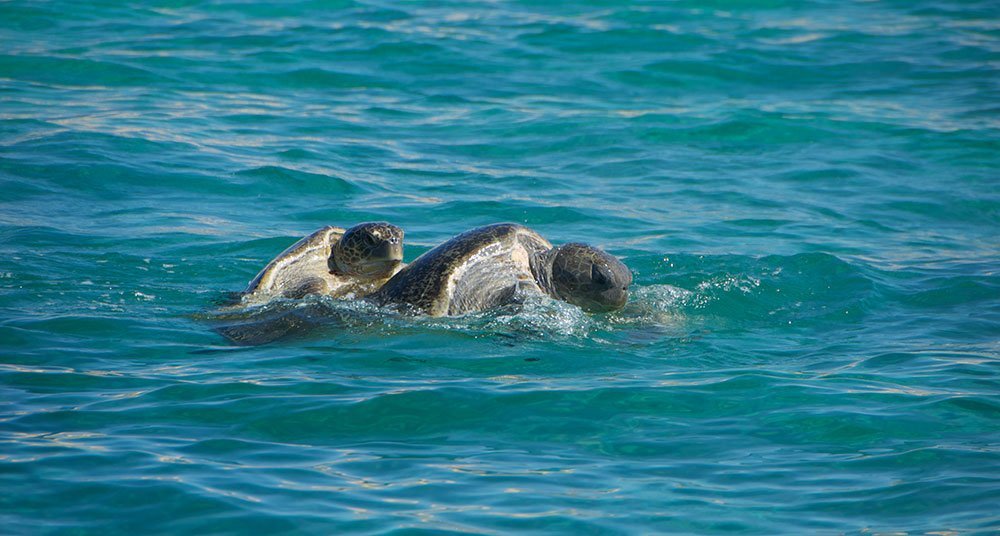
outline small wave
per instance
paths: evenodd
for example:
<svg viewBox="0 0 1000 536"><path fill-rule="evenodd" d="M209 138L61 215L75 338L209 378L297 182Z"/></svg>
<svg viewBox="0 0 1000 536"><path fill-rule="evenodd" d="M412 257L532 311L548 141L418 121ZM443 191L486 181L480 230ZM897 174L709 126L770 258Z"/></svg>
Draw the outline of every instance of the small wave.
<svg viewBox="0 0 1000 536"><path fill-rule="evenodd" d="M706 316L724 321L721 325L740 326L751 324L786 324L832 316L849 319L865 312L875 284L857 268L834 256L826 254L801 254L790 256L774 256L757 259L746 257L674 257L672 262L684 266L687 274L675 284L657 283L635 286L626 308L609 314L589 314L570 304L543 296L529 296L520 303L468 315L436 318L405 314L390 308L381 308L362 300L337 300L316 296L301 300L279 300L211 313L204 317L215 325L215 330L236 344L263 344L291 337L337 336L344 333L394 335L416 331L456 331L476 337L509 336L524 339L578 340L619 330L648 330L681 336L694 324L703 322Z"/></svg>
<svg viewBox="0 0 1000 536"><path fill-rule="evenodd" d="M236 182L246 182L241 187L249 189L258 187L262 184L266 184L267 191L272 195L282 194L295 195L323 195L340 196L358 193L362 188L357 184L339 177L322 174L313 173L301 170L278 166L262 166L243 170L235 173Z"/></svg>
<svg viewBox="0 0 1000 536"><path fill-rule="evenodd" d="M151 86L165 83L169 79L143 69L116 62L64 57L49 55L16 56L10 55L0 55L0 68L5 74L4 76L46 85L65 87L108 87L131 86Z"/></svg>
<svg viewBox="0 0 1000 536"><path fill-rule="evenodd" d="M213 324L213 329L235 344L246 345L264 344L293 337L329 335L336 336L336 332L367 333L384 335L413 330L445 330L462 332L474 336L509 336L532 339L584 339L596 331L613 330L617 327L670 326L680 324L683 320L681 309L696 297L694 293L667 284L635 288L632 298L623 310L607 314L590 314L571 304L544 296L527 296L520 302L487 311L452 317L433 317L407 314L391 307L380 307L363 300L338 300L320 296L310 296L300 300L279 298L268 302L221 308L193 316Z"/></svg>
<svg viewBox="0 0 1000 536"><path fill-rule="evenodd" d="M664 284L654 284L656 285L640 286L633 290L629 300L624 309L609 316L611 324L638 325L668 325L677 324L682 318L682 309L691 304L697 297L696 293L675 286Z"/></svg>

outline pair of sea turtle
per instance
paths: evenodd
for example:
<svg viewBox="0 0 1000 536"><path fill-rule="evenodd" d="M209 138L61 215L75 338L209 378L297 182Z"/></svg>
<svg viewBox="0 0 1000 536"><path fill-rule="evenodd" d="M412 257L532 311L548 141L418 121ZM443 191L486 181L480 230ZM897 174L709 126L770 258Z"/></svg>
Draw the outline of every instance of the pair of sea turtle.
<svg viewBox="0 0 1000 536"><path fill-rule="evenodd" d="M388 223L377 222L360 224L348 229L326 227L307 236L276 257L253 279L244 293L243 303L258 302L278 296L297 298L313 292L339 298L364 298L379 305L400 306L407 311L435 316L459 315L484 310L511 302L522 292L545 294L592 311L615 310L625 306L632 277L628 268L614 256L589 245L570 243L557 247L531 229L517 224L503 223L476 228L456 236L427 252L408 265L402 265L403 230Z"/></svg>

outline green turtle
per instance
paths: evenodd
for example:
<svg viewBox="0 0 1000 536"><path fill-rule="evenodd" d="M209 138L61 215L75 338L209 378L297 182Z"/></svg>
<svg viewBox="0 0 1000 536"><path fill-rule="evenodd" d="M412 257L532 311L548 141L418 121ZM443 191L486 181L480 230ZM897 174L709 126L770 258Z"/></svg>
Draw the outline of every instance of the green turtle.
<svg viewBox="0 0 1000 536"><path fill-rule="evenodd" d="M401 269L403 230L386 222L366 222L346 229L330 226L324 227L303 238L282 252L262 269L243 292L241 301L245 304L266 301L276 297L297 299L309 294L320 294L338 298L360 298L375 290Z"/></svg>
<svg viewBox="0 0 1000 536"><path fill-rule="evenodd" d="M625 305L632 276L628 268L615 257L597 248L579 243L570 243L557 247L531 229L517 224L501 223L472 229L449 240L427 252L401 270L367 299L381 305L401 305L432 316L458 315L483 310L514 301L520 292L537 292L577 305L589 311L604 311L620 309Z"/></svg>

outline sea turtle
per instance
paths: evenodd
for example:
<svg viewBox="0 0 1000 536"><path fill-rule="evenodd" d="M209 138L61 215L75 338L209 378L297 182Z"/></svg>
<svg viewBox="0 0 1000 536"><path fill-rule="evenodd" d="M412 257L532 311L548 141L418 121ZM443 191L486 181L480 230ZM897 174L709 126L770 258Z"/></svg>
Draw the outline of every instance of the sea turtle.
<svg viewBox="0 0 1000 536"><path fill-rule="evenodd" d="M481 227L465 232L430 250L401 270L367 299L381 305L397 304L433 316L459 315L513 302L520 292L538 292L579 306L589 311L603 311L619 309L625 305L632 276L628 268L615 257L597 248L579 243L570 243L554 248L550 242L529 228L516 224L502 223Z"/></svg>
<svg viewBox="0 0 1000 536"><path fill-rule="evenodd" d="M330 226L324 227L303 238L285 250L263 268L241 294L243 304L265 301L278 297L297 299L309 294L320 294L337 298L360 298L376 290L401 268L403 230L386 222L366 222L346 229Z"/></svg>

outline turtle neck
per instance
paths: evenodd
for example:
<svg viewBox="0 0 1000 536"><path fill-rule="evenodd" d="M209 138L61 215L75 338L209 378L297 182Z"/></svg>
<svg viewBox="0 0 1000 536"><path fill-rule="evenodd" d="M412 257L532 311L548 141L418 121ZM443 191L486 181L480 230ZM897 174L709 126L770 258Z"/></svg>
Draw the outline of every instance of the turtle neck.
<svg viewBox="0 0 1000 536"><path fill-rule="evenodd" d="M543 292L556 299L560 299L555 289L555 286L552 280L552 273L553 261L557 253L559 248L553 248L548 250L531 254L529 258L529 267L536 282Z"/></svg>

